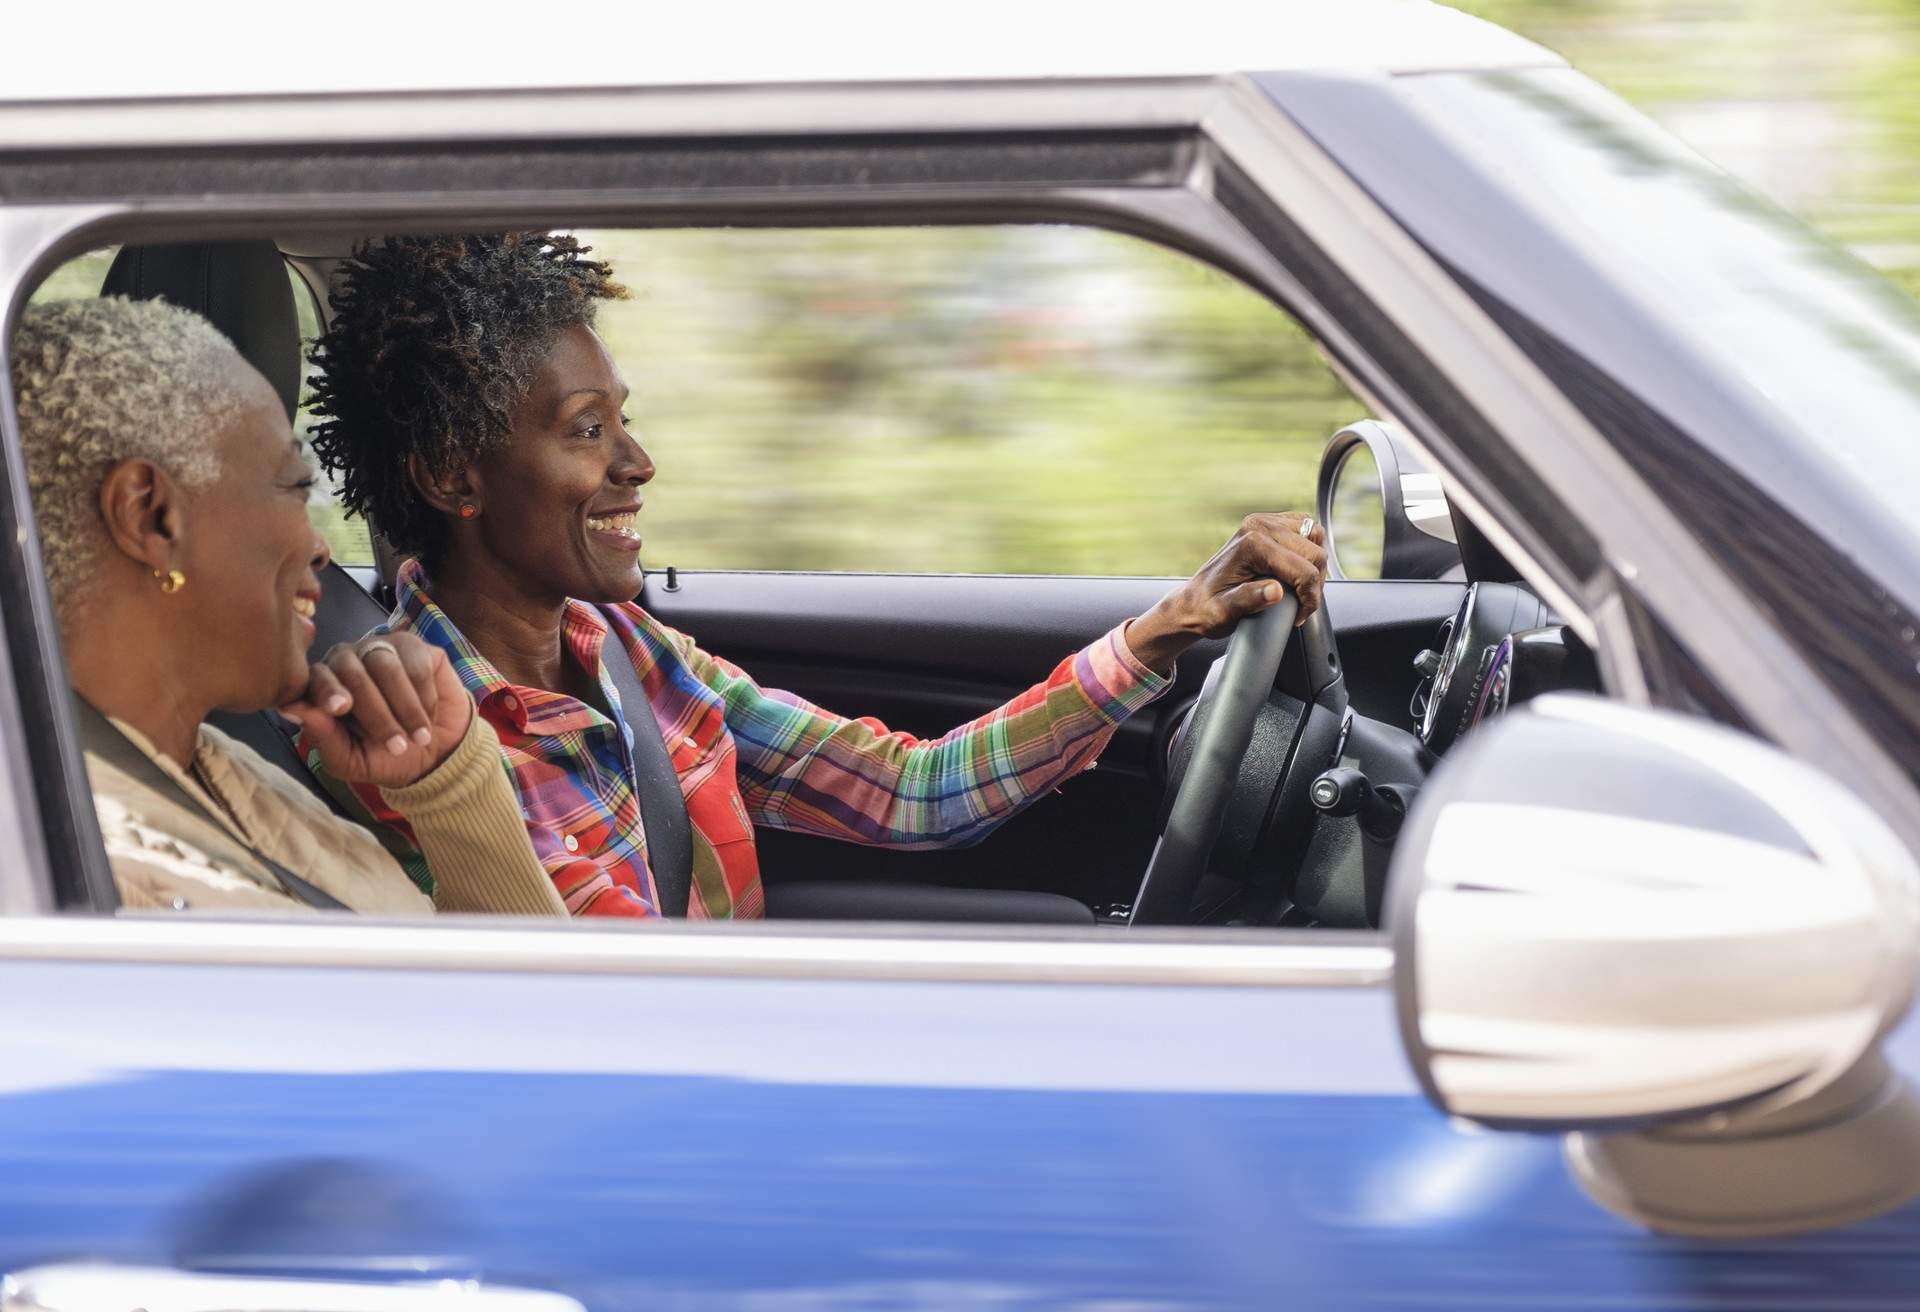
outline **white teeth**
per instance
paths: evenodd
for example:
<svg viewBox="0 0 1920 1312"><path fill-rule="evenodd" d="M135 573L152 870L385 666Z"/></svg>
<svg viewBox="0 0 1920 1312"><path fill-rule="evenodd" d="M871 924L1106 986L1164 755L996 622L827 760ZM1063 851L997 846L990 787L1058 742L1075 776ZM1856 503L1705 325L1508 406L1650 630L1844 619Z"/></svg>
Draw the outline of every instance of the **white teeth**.
<svg viewBox="0 0 1920 1312"><path fill-rule="evenodd" d="M316 604L312 599L304 597L295 597L293 606L296 615L309 619L313 618L316 612Z"/></svg>
<svg viewBox="0 0 1920 1312"><path fill-rule="evenodd" d="M599 530L613 532L629 537L637 536L634 527L637 516L633 511L620 513L589 516L587 520L589 527Z"/></svg>

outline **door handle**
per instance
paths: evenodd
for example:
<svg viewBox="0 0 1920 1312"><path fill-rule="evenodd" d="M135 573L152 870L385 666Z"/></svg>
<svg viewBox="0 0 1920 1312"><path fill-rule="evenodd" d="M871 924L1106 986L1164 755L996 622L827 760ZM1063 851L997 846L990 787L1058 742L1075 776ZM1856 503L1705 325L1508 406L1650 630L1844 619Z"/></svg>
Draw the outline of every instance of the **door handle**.
<svg viewBox="0 0 1920 1312"><path fill-rule="evenodd" d="M79 1263L29 1268L0 1278L0 1312L586 1312L575 1299L553 1292L489 1285L469 1280L441 1279L383 1282L243 1276L183 1271L171 1268L119 1266L101 1263Z"/></svg>

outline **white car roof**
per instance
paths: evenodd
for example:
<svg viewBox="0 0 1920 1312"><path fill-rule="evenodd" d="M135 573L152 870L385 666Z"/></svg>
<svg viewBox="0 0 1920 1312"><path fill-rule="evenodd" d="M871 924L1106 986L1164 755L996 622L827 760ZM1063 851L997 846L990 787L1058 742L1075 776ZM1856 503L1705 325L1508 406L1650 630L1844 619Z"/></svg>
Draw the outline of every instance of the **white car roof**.
<svg viewBox="0 0 1920 1312"><path fill-rule="evenodd" d="M255 0L177 0L173 4L111 5L36 3L11 6L0 51L0 104L270 94L614 87L1177 77L1298 69L1369 69L1394 72L1529 66L1558 60L1540 47L1489 23L1425 0L1181 0L1174 4L1086 0L976 0L964 6L935 6L923 0L778 0L573 2L506 6L426 0L348 0L311 7Z"/></svg>

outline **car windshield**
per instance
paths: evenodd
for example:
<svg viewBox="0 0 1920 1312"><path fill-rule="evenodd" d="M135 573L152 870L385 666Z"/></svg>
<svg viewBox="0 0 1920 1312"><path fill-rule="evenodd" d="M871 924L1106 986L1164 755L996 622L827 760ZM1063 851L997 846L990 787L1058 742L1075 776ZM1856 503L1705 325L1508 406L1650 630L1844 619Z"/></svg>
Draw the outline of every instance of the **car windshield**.
<svg viewBox="0 0 1920 1312"><path fill-rule="evenodd" d="M1605 272L1614 290L1653 312L1648 317L1679 336L1689 357L1734 380L1810 439L1808 452L1827 461L1836 479L1875 501L1902 537L1917 538L1912 495L1920 470L1920 305L1842 250L1746 190L1609 93L1570 69L1403 78L1395 89L1418 107L1427 122L1566 244ZM1775 487L1780 471L1754 468L1762 453L1736 448L1719 454ZM1659 350L1660 345L1623 332L1609 346L1614 351ZM1597 306L1556 307L1554 317L1604 315ZM1713 444L1712 424L1694 426L1683 413L1669 415ZM1526 270L1509 266L1506 277L1525 281Z"/></svg>

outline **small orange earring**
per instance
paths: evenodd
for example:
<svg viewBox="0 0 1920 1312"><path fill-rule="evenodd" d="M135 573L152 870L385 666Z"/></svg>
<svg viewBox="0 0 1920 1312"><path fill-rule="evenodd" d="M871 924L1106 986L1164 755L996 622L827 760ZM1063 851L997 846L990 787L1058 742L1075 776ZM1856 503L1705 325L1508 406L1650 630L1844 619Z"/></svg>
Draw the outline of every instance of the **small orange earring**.
<svg viewBox="0 0 1920 1312"><path fill-rule="evenodd" d="M477 515L478 511L476 506L470 503L461 503L459 510L460 518L469 520L473 518Z"/></svg>
<svg viewBox="0 0 1920 1312"><path fill-rule="evenodd" d="M186 582L184 574L176 569L167 571L164 575L158 570L153 571L154 577L160 581L160 588L162 592L170 595L179 592Z"/></svg>

